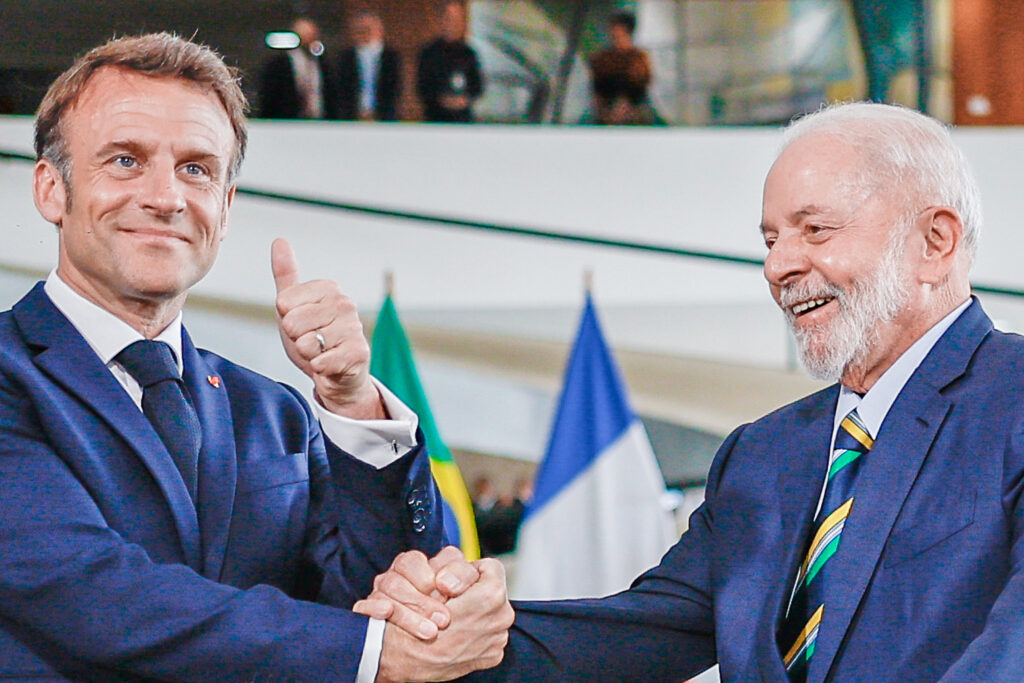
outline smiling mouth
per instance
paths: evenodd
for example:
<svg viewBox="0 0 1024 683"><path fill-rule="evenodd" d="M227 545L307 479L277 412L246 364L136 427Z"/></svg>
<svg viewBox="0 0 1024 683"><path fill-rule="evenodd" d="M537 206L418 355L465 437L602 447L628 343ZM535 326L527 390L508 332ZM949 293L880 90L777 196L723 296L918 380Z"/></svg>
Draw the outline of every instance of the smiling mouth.
<svg viewBox="0 0 1024 683"><path fill-rule="evenodd" d="M794 316L799 316L803 314L817 309L834 300L833 298L820 298L806 301L796 304L789 309Z"/></svg>
<svg viewBox="0 0 1024 683"><path fill-rule="evenodd" d="M158 238L171 240L188 241L184 235L172 231L148 229L124 229L125 232L144 238Z"/></svg>

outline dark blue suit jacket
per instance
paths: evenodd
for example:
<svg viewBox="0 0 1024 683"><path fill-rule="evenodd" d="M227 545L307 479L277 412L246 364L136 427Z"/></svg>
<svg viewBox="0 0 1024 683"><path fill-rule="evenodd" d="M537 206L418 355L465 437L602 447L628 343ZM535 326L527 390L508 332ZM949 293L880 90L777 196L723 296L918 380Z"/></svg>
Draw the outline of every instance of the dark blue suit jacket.
<svg viewBox="0 0 1024 683"><path fill-rule="evenodd" d="M373 579L400 551L415 547L431 554L441 547L441 518L426 456L420 449L380 472L326 443L306 402L293 390L193 346L186 333L183 340L184 378L203 426L197 502L193 504L171 458L149 422L73 326L51 303L39 284L0 321L0 678L114 680L350 680L356 673L367 621L344 608L370 592ZM412 524L415 509L429 512L427 526Z"/></svg>
<svg viewBox="0 0 1024 683"><path fill-rule="evenodd" d="M834 584L846 587L827 601L808 681L1024 681L1024 380L1024 338L995 331L976 300L940 339L895 401L858 476L855 506L843 534ZM775 639L822 485L838 392L835 385L736 430L721 447L710 472L705 504L692 516L690 529L655 568L640 577L629 590L605 599L521 604L503 666L478 676L479 680L567 681L680 681L717 661L724 681L787 681Z"/></svg>

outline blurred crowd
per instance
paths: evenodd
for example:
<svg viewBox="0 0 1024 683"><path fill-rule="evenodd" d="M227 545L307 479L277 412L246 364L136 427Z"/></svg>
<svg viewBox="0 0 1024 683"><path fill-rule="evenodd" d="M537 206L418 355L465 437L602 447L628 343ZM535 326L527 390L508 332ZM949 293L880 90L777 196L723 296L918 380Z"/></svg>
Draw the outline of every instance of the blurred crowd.
<svg viewBox="0 0 1024 683"><path fill-rule="evenodd" d="M516 480L512 491L499 492L488 476L481 476L474 481L472 491L473 509L482 556L497 556L515 551L519 528L522 522L527 504L532 496L532 481L527 478L520 478Z"/></svg>
<svg viewBox="0 0 1024 683"><path fill-rule="evenodd" d="M389 45L385 24L378 13L366 9L354 15L349 26L350 45L333 53L321 40L319 28L312 17L297 17L290 28L295 43L286 49L277 50L261 69L256 114L262 118L391 121L399 119L399 102L402 95L402 60L399 52ZM415 93L425 122L473 123L473 103L484 93L485 81L477 52L466 42L467 13L465 3L455 0L441 5L439 34L419 50L415 73ZM607 125L649 125L659 122L647 96L653 73L649 56L632 43L637 19L630 13L614 13L607 25L609 44L591 56L592 112L585 122Z"/></svg>

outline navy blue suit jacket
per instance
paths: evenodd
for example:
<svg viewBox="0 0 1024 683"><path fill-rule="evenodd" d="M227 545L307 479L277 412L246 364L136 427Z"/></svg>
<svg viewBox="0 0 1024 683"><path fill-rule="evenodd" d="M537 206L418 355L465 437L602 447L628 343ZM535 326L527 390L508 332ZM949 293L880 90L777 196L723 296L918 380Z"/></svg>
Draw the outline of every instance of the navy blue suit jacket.
<svg viewBox="0 0 1024 683"><path fill-rule="evenodd" d="M194 346L186 333L183 340L184 381L197 408L203 430L197 502L192 502L170 456L146 418L77 331L52 304L39 284L9 312L0 313L0 572L0 678L112 680L351 680L357 672L367 620L343 609L370 592L373 579L400 551L415 547L433 555L441 547L441 516L425 453L419 449L380 472L326 443L308 406L295 391ZM426 526L411 522L417 508L429 513Z"/></svg>
<svg viewBox="0 0 1024 683"><path fill-rule="evenodd" d="M834 584L845 588L827 601L808 681L1024 681L1024 499L1024 338L995 331L976 300L941 338L905 386L892 407L859 474L854 509L844 529ZM628 591L604 599L521 604L502 667L479 675L478 680L569 681L680 681L717 661L724 681L787 681L775 640L822 485L839 388L832 386L734 431L722 446L710 471L705 504L691 517L691 528L655 568L638 578Z"/></svg>

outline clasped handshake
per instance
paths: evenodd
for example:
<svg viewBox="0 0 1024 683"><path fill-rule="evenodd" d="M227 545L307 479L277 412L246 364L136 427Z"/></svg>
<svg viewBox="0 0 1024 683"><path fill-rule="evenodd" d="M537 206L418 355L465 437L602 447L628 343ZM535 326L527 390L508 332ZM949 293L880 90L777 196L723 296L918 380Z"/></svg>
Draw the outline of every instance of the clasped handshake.
<svg viewBox="0 0 1024 683"><path fill-rule="evenodd" d="M353 606L355 612L386 621L383 643L377 682L449 680L476 670L492 667L500 663L514 617L507 595L504 570L500 562L490 557L469 563L457 548L448 546L430 560L419 551L404 552L396 558L388 571L376 577L373 593Z"/></svg>
<svg viewBox="0 0 1024 683"><path fill-rule="evenodd" d="M354 612L386 621L377 679L378 683L397 681L443 681L500 663L514 614L507 597L504 569L496 559L469 562L456 547L447 547L431 559L417 550L400 554L386 572L376 577L372 594L354 605ZM342 295L336 283L326 280L300 281L295 255L287 241L279 238L272 246L272 267L278 292L276 304L282 341L289 359L313 380L316 400L329 411L355 419L382 419L387 415L379 394L369 377L369 350L354 302Z"/></svg>

